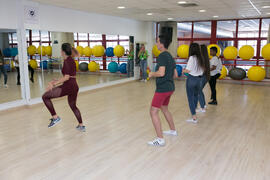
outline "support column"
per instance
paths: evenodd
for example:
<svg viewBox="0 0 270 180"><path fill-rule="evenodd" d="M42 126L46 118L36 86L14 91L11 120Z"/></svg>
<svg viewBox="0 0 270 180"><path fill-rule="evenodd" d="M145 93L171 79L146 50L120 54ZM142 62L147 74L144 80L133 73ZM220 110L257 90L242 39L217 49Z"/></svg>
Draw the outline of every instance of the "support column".
<svg viewBox="0 0 270 180"><path fill-rule="evenodd" d="M265 65L268 65L268 67L265 67L266 73L266 78L269 79L270 79L270 69L269 64L270 66L270 60L266 61L265 60ZM270 43L270 25L269 23L268 37L267 42Z"/></svg>
<svg viewBox="0 0 270 180"><path fill-rule="evenodd" d="M171 27L173 28L172 37L172 41L170 45L168 50L171 54L173 57L177 57L178 39L177 41L177 22L160 22L160 27L159 32L161 32L163 26L164 27Z"/></svg>

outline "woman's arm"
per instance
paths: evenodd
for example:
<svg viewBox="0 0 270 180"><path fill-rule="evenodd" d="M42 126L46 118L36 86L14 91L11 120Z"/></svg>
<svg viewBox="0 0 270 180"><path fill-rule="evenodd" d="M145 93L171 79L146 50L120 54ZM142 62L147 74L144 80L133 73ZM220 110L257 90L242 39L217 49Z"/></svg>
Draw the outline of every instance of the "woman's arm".
<svg viewBox="0 0 270 180"><path fill-rule="evenodd" d="M190 71L186 69L185 69L181 72L184 73L190 73Z"/></svg>
<svg viewBox="0 0 270 180"><path fill-rule="evenodd" d="M178 74L177 70L175 68L174 73L174 78L178 78L179 75Z"/></svg>
<svg viewBox="0 0 270 180"><path fill-rule="evenodd" d="M64 82L69 80L70 79L70 75L64 75L63 77L57 80L52 80L54 81L49 82L47 89L47 91L49 91L53 89L54 87L59 86L59 85L64 83Z"/></svg>

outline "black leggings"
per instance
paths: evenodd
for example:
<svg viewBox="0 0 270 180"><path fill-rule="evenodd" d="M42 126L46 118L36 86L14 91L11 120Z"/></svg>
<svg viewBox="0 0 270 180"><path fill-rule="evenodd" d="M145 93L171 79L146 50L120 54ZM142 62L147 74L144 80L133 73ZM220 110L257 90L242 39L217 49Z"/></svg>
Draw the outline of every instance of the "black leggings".
<svg viewBox="0 0 270 180"><path fill-rule="evenodd" d="M34 69L29 65L28 64L28 69L31 74L30 79L33 80L34 73ZM17 71L17 83L20 83L20 68L18 67L16 67Z"/></svg>
<svg viewBox="0 0 270 180"><path fill-rule="evenodd" d="M65 96L68 96L68 101L69 105L77 119L79 123L82 123L81 113L80 112L76 105L78 90L73 92L72 93L68 92L66 88L63 88L63 86L59 86L59 87L54 88L50 91L47 91L42 97L44 103L48 109L52 116L56 115L56 113L53 105L51 99L57 98Z"/></svg>
<svg viewBox="0 0 270 180"><path fill-rule="evenodd" d="M218 100L216 98L216 84L217 80L220 76L220 73L216 74L215 76L211 76L209 82L209 83L211 90L211 99L214 101Z"/></svg>

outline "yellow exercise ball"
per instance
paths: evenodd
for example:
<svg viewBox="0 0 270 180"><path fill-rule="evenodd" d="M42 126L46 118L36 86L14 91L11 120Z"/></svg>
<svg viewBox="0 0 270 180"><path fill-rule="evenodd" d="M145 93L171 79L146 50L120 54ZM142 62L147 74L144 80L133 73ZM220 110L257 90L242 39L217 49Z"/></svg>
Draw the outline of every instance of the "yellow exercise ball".
<svg viewBox="0 0 270 180"><path fill-rule="evenodd" d="M95 61L91 61L88 65L88 70L91 72L96 72L97 68L96 65L97 67L97 63Z"/></svg>
<svg viewBox="0 0 270 180"><path fill-rule="evenodd" d="M266 74L266 73L265 69L259 66L255 66L251 67L248 71L248 76L249 80L254 81L261 81L265 78Z"/></svg>
<svg viewBox="0 0 270 180"><path fill-rule="evenodd" d="M33 59L29 61L29 65L34 69L37 69L38 65L37 61Z"/></svg>
<svg viewBox="0 0 270 180"><path fill-rule="evenodd" d="M227 68L224 66L222 66L222 69L220 74L221 74L219 78L219 79L223 79L227 76L228 72Z"/></svg>
<svg viewBox="0 0 270 180"><path fill-rule="evenodd" d="M158 57L160 53L161 53L157 47L157 45L154 45L152 49L152 52L155 57Z"/></svg>
<svg viewBox="0 0 270 180"><path fill-rule="evenodd" d="M223 53L224 54L224 58L227 59L231 60L236 59L238 55L238 51L236 47L232 46L227 46L229 47L226 47Z"/></svg>
<svg viewBox="0 0 270 180"><path fill-rule="evenodd" d="M81 56L83 53L83 49L85 49L81 46L77 46L76 49Z"/></svg>
<svg viewBox="0 0 270 180"><path fill-rule="evenodd" d="M88 56L86 57L90 57L92 54L92 49L88 46L84 48L83 51L83 55Z"/></svg>
<svg viewBox="0 0 270 180"><path fill-rule="evenodd" d="M99 72L100 70L100 64L96 63L96 71Z"/></svg>
<svg viewBox="0 0 270 180"><path fill-rule="evenodd" d="M37 50L37 49L34 45L30 45L27 49L28 54L31 55L35 55Z"/></svg>
<svg viewBox="0 0 270 180"><path fill-rule="evenodd" d="M248 60L254 57L254 48L252 46L248 45L245 45L241 47L239 51L239 57L244 60Z"/></svg>
<svg viewBox="0 0 270 180"><path fill-rule="evenodd" d="M189 55L189 45L186 45L184 44L179 46L177 51L177 55L181 58L187 59Z"/></svg>
<svg viewBox="0 0 270 180"><path fill-rule="evenodd" d="M125 51L124 47L120 45L116 45L118 46L115 46L113 51L115 56L120 57L122 57L124 55Z"/></svg>
<svg viewBox="0 0 270 180"><path fill-rule="evenodd" d="M52 54L52 47L51 46L47 46L46 48L45 46L45 53L47 56L51 56Z"/></svg>
<svg viewBox="0 0 270 180"><path fill-rule="evenodd" d="M209 57L211 60L212 56L210 54L210 48L212 47L216 47L218 51L216 56L218 56L219 57L221 53L221 50L219 46L215 44L210 44L209 46L208 44L208 48L207 46L208 50Z"/></svg>
<svg viewBox="0 0 270 180"><path fill-rule="evenodd" d="M262 49L262 57L266 60L270 60L270 43L266 44Z"/></svg>
<svg viewBox="0 0 270 180"><path fill-rule="evenodd" d="M104 55L105 51L104 47L101 45L97 45L93 47L92 52L95 57L100 57Z"/></svg>
<svg viewBox="0 0 270 180"><path fill-rule="evenodd" d="M44 56L46 54L45 51L46 47L44 46L39 46L37 49L38 54Z"/></svg>
<svg viewBox="0 0 270 180"><path fill-rule="evenodd" d="M74 60L76 65L76 71L80 70L79 69L79 62L76 60Z"/></svg>

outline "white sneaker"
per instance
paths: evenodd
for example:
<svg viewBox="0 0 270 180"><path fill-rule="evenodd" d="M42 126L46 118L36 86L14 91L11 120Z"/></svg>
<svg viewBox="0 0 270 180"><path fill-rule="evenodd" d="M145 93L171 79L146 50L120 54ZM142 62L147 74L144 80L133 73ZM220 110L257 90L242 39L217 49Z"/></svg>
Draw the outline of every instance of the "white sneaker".
<svg viewBox="0 0 270 180"><path fill-rule="evenodd" d="M152 141L150 141L149 140L148 145L155 146L165 146L165 140L161 138L157 138Z"/></svg>
<svg viewBox="0 0 270 180"><path fill-rule="evenodd" d="M141 80L140 81L140 82L144 82L146 80L143 79Z"/></svg>
<svg viewBox="0 0 270 180"><path fill-rule="evenodd" d="M200 113L205 113L207 111L205 109L199 108L195 110L197 111L195 112Z"/></svg>
<svg viewBox="0 0 270 180"><path fill-rule="evenodd" d="M186 119L186 122L191 123L197 124L198 122L197 118L196 120L192 119L188 119L187 121Z"/></svg>
<svg viewBox="0 0 270 180"><path fill-rule="evenodd" d="M145 84L147 81L148 80L144 80Z"/></svg>
<svg viewBox="0 0 270 180"><path fill-rule="evenodd" d="M4 84L4 88L8 88L8 85L6 84Z"/></svg>
<svg viewBox="0 0 270 180"><path fill-rule="evenodd" d="M176 130L169 130L167 131L163 131L164 136L165 135L178 136L178 134Z"/></svg>

